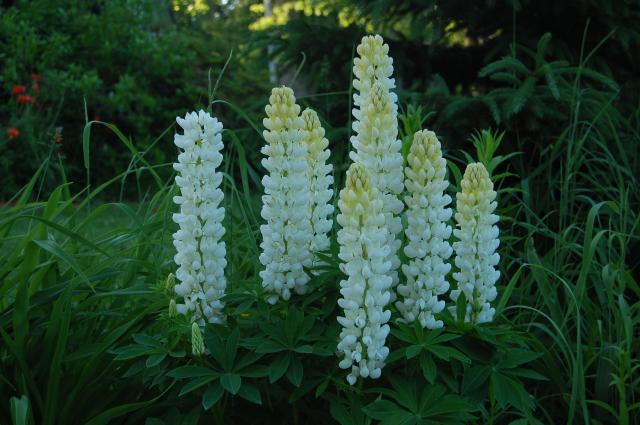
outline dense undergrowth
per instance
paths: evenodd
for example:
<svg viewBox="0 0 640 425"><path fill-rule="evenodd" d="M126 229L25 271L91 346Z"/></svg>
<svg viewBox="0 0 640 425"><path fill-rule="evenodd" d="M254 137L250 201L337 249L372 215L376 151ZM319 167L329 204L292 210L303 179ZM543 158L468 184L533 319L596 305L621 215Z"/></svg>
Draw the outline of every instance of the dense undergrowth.
<svg viewBox="0 0 640 425"><path fill-rule="evenodd" d="M68 181L64 164L52 149L28 184L0 210L0 422L18 424L122 424L272 423L411 424L640 423L640 345L639 237L640 109L622 103L619 84L588 66L597 49L583 51L575 64L546 57L550 36L543 36L534 51L523 48L486 66L480 74L496 83L496 90L447 102L436 123L465 114L485 114L506 133L481 129L464 143L444 139L453 194L465 164L475 159L487 165L498 191L502 257L494 324L471 325L444 314L445 330L431 331L395 323L388 341L391 353L381 379L349 386L336 362L338 282L341 278L334 225L330 249L322 255L326 263L311 281L312 293L272 306L266 303L259 278L261 168L257 165L260 128L242 108L217 100L213 104L245 126L224 130L223 190L225 194L227 265L226 326L209 325L204 336L206 355L192 355L191 323L182 316L170 317L167 276L174 271L171 215L174 211L171 165L152 159L153 143L142 151L114 125L88 120L82 135L82 165L88 184L83 189ZM103 180L94 177L100 161L92 135L98 128L131 154L119 173ZM405 154L414 132L434 121L422 104L408 103L399 118ZM335 187L342 188L348 147L332 141ZM351 91L322 96L346 101ZM348 129L332 129L328 136L348 133ZM57 188L47 191L53 175ZM449 148L462 144L464 151Z"/></svg>

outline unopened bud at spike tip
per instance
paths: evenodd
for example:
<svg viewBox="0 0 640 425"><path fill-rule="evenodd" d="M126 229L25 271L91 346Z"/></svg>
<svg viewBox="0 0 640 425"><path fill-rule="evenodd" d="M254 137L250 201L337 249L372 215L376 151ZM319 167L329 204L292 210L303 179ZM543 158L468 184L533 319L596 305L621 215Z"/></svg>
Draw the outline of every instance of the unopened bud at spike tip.
<svg viewBox="0 0 640 425"><path fill-rule="evenodd" d="M192 341L192 354L195 356L199 356L203 355L205 351L205 347L201 329L199 325L195 321L192 325L192 333L191 337Z"/></svg>

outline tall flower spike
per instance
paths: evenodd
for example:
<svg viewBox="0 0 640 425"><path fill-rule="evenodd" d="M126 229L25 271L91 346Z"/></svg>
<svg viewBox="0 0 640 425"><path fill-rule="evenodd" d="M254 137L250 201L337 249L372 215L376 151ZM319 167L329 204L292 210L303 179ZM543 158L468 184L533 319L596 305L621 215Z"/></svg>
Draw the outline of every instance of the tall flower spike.
<svg viewBox="0 0 640 425"><path fill-rule="evenodd" d="M337 347L338 351L343 358L338 365L343 369L351 369L346 379L352 386L361 377L378 378L390 349L384 345L390 329L388 323L392 312L384 309L390 301L391 278L389 272L391 265L387 259L389 248L386 244L388 234L385 224L382 201L364 166L356 163L351 165L347 172L346 187L341 190L338 204L340 212L336 219L342 228L338 231L338 241L340 245L339 257L342 261L340 268L347 275L347 279L340 282L340 292L342 296L337 303L344 311L344 315L336 318L343 328L340 334L340 341Z"/></svg>
<svg viewBox="0 0 640 425"><path fill-rule="evenodd" d="M312 230L309 214L311 206L307 159L308 150L305 141L304 121L300 115L300 108L297 104L292 89L283 87L273 89L266 110L267 117L263 121L265 128L263 135L266 142L261 151L266 157L261 161L268 173L262 180L265 192L262 198L263 204L261 215L267 222L260 228L262 236L260 262L266 268L260 272L263 288L271 294L267 300L273 304L280 298L288 300L293 290L301 294L306 292L309 278L303 268L311 265L312 259L310 253Z"/></svg>
<svg viewBox="0 0 640 425"><path fill-rule="evenodd" d="M402 269L407 280L406 284L398 284L397 293L405 298L395 304L406 322L418 320L423 327L431 329L442 328L443 322L435 319L434 314L442 311L445 306L445 301L438 298L449 290L449 284L445 279L446 274L451 270L451 265L444 262L452 255L452 248L448 241L453 229L445 223L451 218L452 210L446 206L451 203L451 197L444 193L449 183L445 180L446 172L446 161L442 156L441 146L434 132L423 130L415 133L408 157L408 165L405 169L406 178L405 183L408 193L405 198L408 226L405 233L409 242L403 249L409 260L409 264L403 264Z"/></svg>
<svg viewBox="0 0 640 425"><path fill-rule="evenodd" d="M402 224L399 215L402 211L403 204L399 197L404 188L402 164L401 143L398 139L397 109L397 96L391 91L395 86L394 80L390 78L393 71L392 60L388 55L389 49L380 36L365 36L357 49L359 56L354 59L354 78L353 85L357 92L354 96L354 106L353 113L355 120L352 125L356 134L350 138L355 151L350 152L350 157L354 162L363 164L369 172L374 186L379 190L383 205L386 226L389 232L386 244L390 249L388 258L391 263L390 275L395 286L398 282L397 268L401 265L397 253L402 242L396 238L402 230ZM395 292L391 296L395 300Z"/></svg>
<svg viewBox="0 0 640 425"><path fill-rule="evenodd" d="M455 217L458 228L452 231L458 240L453 245L456 254L455 263L460 271L452 274L457 283L457 288L451 291L451 299L456 302L461 292L465 294L467 305L464 317L466 322L483 323L492 321L496 310L490 304L497 296L495 284L501 274L496 268L500 258L496 250L499 245L499 231L496 224L500 218L493 213L496 207L496 193L493 189L493 184L485 167L480 163L474 163L467 166L461 183L462 191L456 194L457 206ZM456 314L455 306L450 309Z"/></svg>
<svg viewBox="0 0 640 425"><path fill-rule="evenodd" d="M224 196L220 186L222 179L222 173L216 169L221 165L223 144L221 134L222 124L203 110L189 113L183 118L178 117L177 122L184 131L184 135L176 134L174 143L182 150L173 168L178 172L175 181L180 190L180 194L172 199L180 206L180 212L173 215L173 221L179 225L179 230L173 235L174 243L177 253L174 258L178 268L176 276L180 283L175 286L175 291L184 301L176 306L177 311L182 314L192 313L192 319L200 325L206 323L223 323L225 319L221 299L224 295L226 284L224 272L226 265L226 251L225 244L221 239L225 232L222 222L225 212L222 202Z"/></svg>
<svg viewBox="0 0 640 425"><path fill-rule="evenodd" d="M315 111L307 108L302 113L306 135L305 140L308 150L307 158L309 177L310 209L311 225L313 233L310 248L312 254L329 249L329 242L328 233L332 226L332 220L328 217L334 212L334 207L330 203L333 193L331 186L333 182L332 165L327 163L330 153L328 149L328 140L324 137L325 132Z"/></svg>

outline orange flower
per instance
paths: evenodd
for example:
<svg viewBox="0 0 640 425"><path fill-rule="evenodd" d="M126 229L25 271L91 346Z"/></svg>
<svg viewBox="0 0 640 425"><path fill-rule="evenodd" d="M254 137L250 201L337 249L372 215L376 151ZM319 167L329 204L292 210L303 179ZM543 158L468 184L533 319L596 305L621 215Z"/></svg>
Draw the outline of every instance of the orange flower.
<svg viewBox="0 0 640 425"><path fill-rule="evenodd" d="M16 85L12 87L11 92L12 94L17 95L25 93L27 89L27 87L23 85Z"/></svg>
<svg viewBox="0 0 640 425"><path fill-rule="evenodd" d="M62 138L61 134L55 134L53 138L54 138L54 142L59 145L61 144L63 138Z"/></svg>
<svg viewBox="0 0 640 425"><path fill-rule="evenodd" d="M17 100L19 104L33 103L34 101L34 97L28 94L22 94L20 95L19 95Z"/></svg>
<svg viewBox="0 0 640 425"><path fill-rule="evenodd" d="M20 132L19 129L12 127L7 129L6 133L9 139L16 139L20 136Z"/></svg>
<svg viewBox="0 0 640 425"><path fill-rule="evenodd" d="M31 81L42 81L43 79L42 75L37 73L32 73L31 76Z"/></svg>

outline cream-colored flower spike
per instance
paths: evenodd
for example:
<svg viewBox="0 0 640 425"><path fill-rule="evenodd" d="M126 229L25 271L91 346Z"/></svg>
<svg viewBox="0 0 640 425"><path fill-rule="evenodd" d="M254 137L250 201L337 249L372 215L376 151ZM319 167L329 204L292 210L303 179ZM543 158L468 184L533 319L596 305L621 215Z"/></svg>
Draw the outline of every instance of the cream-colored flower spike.
<svg viewBox="0 0 640 425"><path fill-rule="evenodd" d="M445 278L452 266L444 261L452 255L452 248L448 241L452 231L451 227L445 223L451 218L452 210L446 206L451 203L451 197L444 193L449 184L446 178L446 160L442 157L441 145L434 132L423 130L415 133L408 157L408 165L405 169L406 178L405 183L408 193L405 197L407 208L406 214L408 225L405 231L408 243L403 249L409 260L408 264L403 264L402 269L407 280L405 284L398 285L397 293L404 298L395 304L406 322L418 320L423 327L431 329L441 328L444 322L435 319L434 314L441 312L445 306L445 301L438 298L448 291L449 285Z"/></svg>
<svg viewBox="0 0 640 425"><path fill-rule="evenodd" d="M359 92L354 95L355 106L360 107L367 101L364 98L368 95L375 82L381 83L384 88L389 91L395 88L395 80L391 78L393 71L393 59L388 55L389 47L379 35L369 35L362 38L361 42L357 47L358 57L354 58L354 65L353 70L355 78L353 82L353 88ZM398 100L392 92L392 100L395 104Z"/></svg>
<svg viewBox="0 0 640 425"><path fill-rule="evenodd" d="M391 91L395 86L394 80L390 78L393 71L392 60L388 55L389 48L379 35L363 37L362 41L357 50L359 57L354 59L354 78L353 85L355 89L353 114L356 120L352 124L355 135L350 138L354 149L350 154L350 158L356 163L363 164L369 173L374 186L379 190L383 205L386 226L389 232L386 244L390 248L388 260L392 263L390 274L394 285L398 283L397 268L401 265L397 253L402 242L396 238L402 230L402 224L399 215L402 211L403 204L399 197L404 188L402 164L401 143L398 139L397 106L397 96ZM392 291L392 300L396 294Z"/></svg>
<svg viewBox="0 0 640 425"><path fill-rule="evenodd" d="M351 369L346 380L353 386L359 377L379 378L390 349L384 345L389 331L390 310L384 310L390 301L391 278L389 275L390 263L387 259L389 249L386 243L388 236L382 211L383 206L378 190L374 187L367 171L362 164L354 163L347 172L346 186L340 191L338 222L342 228L338 231L338 241L340 245L339 257L342 261L340 268L347 275L347 279L340 281L340 292L342 296L337 303L344 311L344 315L336 318L343 328L340 334L340 341L337 347L338 351L343 358L338 365L343 369Z"/></svg>
<svg viewBox="0 0 640 425"><path fill-rule="evenodd" d="M270 295L268 301L274 303L280 298L288 300L294 290L298 293L305 293L309 278L303 268L311 265L310 245L312 238L312 229L309 214L311 206L307 159L308 151L305 139L304 121L300 114L300 108L297 104L292 89L283 87L273 89L266 109L267 117L262 121L266 129L263 133L266 144L261 151L266 157L261 161L268 173L262 180L265 192L262 198L263 204L261 215L267 222L260 228L262 236L260 262L266 268L260 272L263 287Z"/></svg>
<svg viewBox="0 0 640 425"><path fill-rule="evenodd" d="M191 319L199 326L203 326L207 323L225 323L222 298L225 294L226 282L224 271L227 263L225 257L226 252L225 243L222 238L225 233L222 223L225 213L223 202L224 195L220 187L223 178L219 168L223 159L222 123L203 110L175 119L185 133L175 135L174 144L181 149L178 160L173 166L177 173L175 181L181 192L172 200L181 207L178 213L173 214L173 221L179 225L179 229L173 234L173 242L176 249L174 260L178 267L175 278L171 275L167 278L167 287L171 287L182 300L174 306L177 313L191 315ZM176 277L179 283L173 287Z"/></svg>
<svg viewBox="0 0 640 425"><path fill-rule="evenodd" d="M331 186L333 182L332 165L327 163L330 153L328 149L328 141L325 137L325 132L315 111L308 108L301 113L306 133L305 140L308 151L307 158L309 178L310 208L311 225L313 233L310 246L311 253L314 257L314 263L317 263L315 253L327 250L329 246L329 240L328 233L331 229L333 223L330 217L334 210L331 200L334 194Z"/></svg>
<svg viewBox="0 0 640 425"><path fill-rule="evenodd" d="M480 163L474 163L467 166L461 183L462 191L456 194L457 201L455 218L458 228L453 231L458 240L453 245L456 254L455 263L460 270L452 275L457 282L457 288L451 291L451 297L454 302L458 300L460 293L464 293L467 301L467 305L464 317L466 322L483 323L492 321L496 310L490 304L497 296L495 284L501 274L496 268L500 258L496 250L499 245L499 231L496 224L500 218L493 213L497 205L495 199L497 194L493 189L493 184L484 165ZM450 309L455 316L455 306Z"/></svg>

